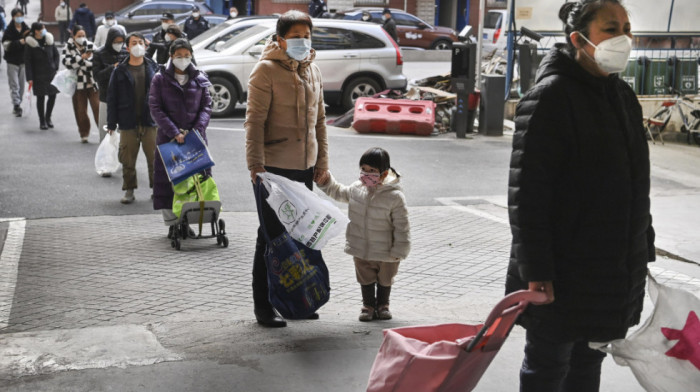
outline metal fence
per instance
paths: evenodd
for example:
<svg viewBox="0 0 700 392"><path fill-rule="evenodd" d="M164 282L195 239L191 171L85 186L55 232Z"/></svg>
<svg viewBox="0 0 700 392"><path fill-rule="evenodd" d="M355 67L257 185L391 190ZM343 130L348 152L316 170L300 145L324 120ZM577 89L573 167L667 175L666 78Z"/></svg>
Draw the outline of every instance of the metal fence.
<svg viewBox="0 0 700 392"><path fill-rule="evenodd" d="M661 95L670 94L670 86L684 94L693 95L700 94L700 86L697 85L700 72L700 48L685 48L681 49L669 48L657 48L635 47L632 51L626 70L620 74L621 78L627 82L638 95ZM538 55L544 55L556 43L565 41L563 34L546 35L538 44Z"/></svg>

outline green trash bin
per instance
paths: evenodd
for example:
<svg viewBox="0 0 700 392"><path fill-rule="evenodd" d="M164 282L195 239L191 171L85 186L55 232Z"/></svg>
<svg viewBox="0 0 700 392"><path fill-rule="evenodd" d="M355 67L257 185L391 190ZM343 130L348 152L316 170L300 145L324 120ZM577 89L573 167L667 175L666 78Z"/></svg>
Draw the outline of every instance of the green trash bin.
<svg viewBox="0 0 700 392"><path fill-rule="evenodd" d="M645 73L644 82L644 95L660 95L669 94L668 87L671 83L671 76L669 72L668 59L650 59Z"/></svg>
<svg viewBox="0 0 700 392"><path fill-rule="evenodd" d="M668 71L670 75L670 81L675 89L685 94L690 94L694 95L698 93L698 59L671 57L668 61L669 67Z"/></svg>
<svg viewBox="0 0 700 392"><path fill-rule="evenodd" d="M644 78L646 69L645 69L648 65L648 59L644 58L640 58L635 60L629 60L626 69L620 74L620 78L629 84L636 94L643 94Z"/></svg>

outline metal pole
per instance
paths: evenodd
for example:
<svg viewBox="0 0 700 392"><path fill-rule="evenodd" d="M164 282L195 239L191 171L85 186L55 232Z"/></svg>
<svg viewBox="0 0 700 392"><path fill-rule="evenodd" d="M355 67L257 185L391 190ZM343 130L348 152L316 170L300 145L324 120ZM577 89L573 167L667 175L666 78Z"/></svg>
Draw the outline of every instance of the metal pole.
<svg viewBox="0 0 700 392"><path fill-rule="evenodd" d="M506 56L507 60L506 71L506 77L505 96L504 100L508 100L513 75L514 59L514 40L515 32L513 28L514 24L515 10L515 0L512 0L507 3L507 35L507 47Z"/></svg>
<svg viewBox="0 0 700 392"><path fill-rule="evenodd" d="M477 51L476 58L477 56L476 79L476 88L479 89L481 88L481 79L482 57L483 35L483 28L485 8L485 0L479 0L478 36L477 37Z"/></svg>

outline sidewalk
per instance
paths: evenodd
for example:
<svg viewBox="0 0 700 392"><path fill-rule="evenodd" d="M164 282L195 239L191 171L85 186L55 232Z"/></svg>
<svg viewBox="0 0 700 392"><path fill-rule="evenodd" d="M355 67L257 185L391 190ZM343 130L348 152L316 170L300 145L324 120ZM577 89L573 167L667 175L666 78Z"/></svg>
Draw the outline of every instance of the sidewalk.
<svg viewBox="0 0 700 392"><path fill-rule="evenodd" d="M171 249L158 215L114 216L27 220L7 327L0 329L0 384L6 383L9 391L58 390L107 390L114 385L122 385L124 390L175 391L274 391L363 391L368 372L381 341L381 329L400 326L451 322L480 323L502 295L510 238L504 210L486 201L469 201L453 206L409 208L414 242L411 256L403 262L391 296L395 319L388 322L359 323L356 319L361 300L350 258L342 252L343 238L333 239L323 252L331 274L332 300L320 310L320 321L295 321L283 330L262 329L254 323L250 293L250 272L257 216L248 212L224 212L231 247L218 249L213 240L185 240L181 252ZM476 391L516 391L525 332L517 326L482 380ZM125 359L110 352L127 344L127 332L142 325L163 356L151 357L137 350ZM31 357L32 341L40 347L107 333L109 337L62 358L43 351L41 357ZM641 391L630 371L606 359L602 390ZM661 282L693 291L700 291L699 277L674 272L674 262L662 260L652 268ZM2 258L15 247L18 222L4 222L0 228L10 228ZM132 366L153 364L168 359L176 361L147 366ZM0 310L7 307L0 292ZM125 366L96 371L109 366Z"/></svg>

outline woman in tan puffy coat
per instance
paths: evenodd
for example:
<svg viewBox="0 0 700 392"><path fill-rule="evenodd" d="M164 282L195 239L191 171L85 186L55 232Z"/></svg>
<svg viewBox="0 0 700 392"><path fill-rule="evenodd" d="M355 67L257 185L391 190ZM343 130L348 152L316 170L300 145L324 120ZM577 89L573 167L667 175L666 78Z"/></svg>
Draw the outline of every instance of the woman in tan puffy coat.
<svg viewBox="0 0 700 392"><path fill-rule="evenodd" d="M376 318L387 320L393 318L389 308L390 291L401 260L406 258L410 250L410 227L405 199L400 184L400 176L390 165L389 154L383 149L376 147L366 151L360 159L360 180L348 186L339 183L330 175L328 181L318 181L319 188L335 200L349 203L349 214L350 222L347 227L345 252L354 256L357 279L362 288L363 306L359 317L359 321L370 321ZM375 283L377 286L375 298Z"/></svg>
<svg viewBox="0 0 700 392"><path fill-rule="evenodd" d="M246 132L246 159L252 182L256 181L257 173L268 171L303 183L311 190L314 181L328 181L328 150L321 74L319 69L313 62L316 53L311 47L312 22L308 15L299 11L289 11L278 18L276 34L267 42L261 58L251 73L248 85L248 96L245 126ZM264 260L265 240L259 228L253 267L253 295L256 318L259 324L268 327L286 327L286 321L279 316L268 300L267 270ZM285 230L272 210L265 202L262 213L269 236L274 239ZM310 318L319 318L315 312Z"/></svg>

